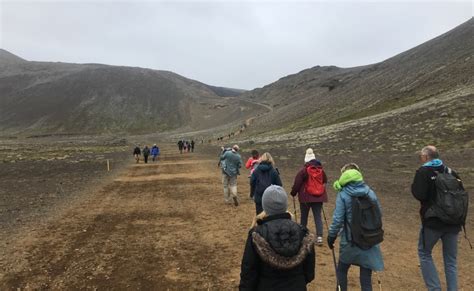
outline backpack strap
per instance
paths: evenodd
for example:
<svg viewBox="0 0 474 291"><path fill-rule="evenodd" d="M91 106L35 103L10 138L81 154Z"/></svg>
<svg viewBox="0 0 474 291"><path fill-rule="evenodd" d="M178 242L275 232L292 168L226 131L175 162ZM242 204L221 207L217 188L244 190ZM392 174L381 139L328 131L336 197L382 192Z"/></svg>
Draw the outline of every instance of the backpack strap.
<svg viewBox="0 0 474 291"><path fill-rule="evenodd" d="M353 243L352 234L352 230L351 233L351 237L349 237L349 233L348 231L349 225L348 227L347 211L347 207L344 199L341 197L342 202L343 200L344 210L344 230L346 238L347 241L351 243L352 247L354 245Z"/></svg>

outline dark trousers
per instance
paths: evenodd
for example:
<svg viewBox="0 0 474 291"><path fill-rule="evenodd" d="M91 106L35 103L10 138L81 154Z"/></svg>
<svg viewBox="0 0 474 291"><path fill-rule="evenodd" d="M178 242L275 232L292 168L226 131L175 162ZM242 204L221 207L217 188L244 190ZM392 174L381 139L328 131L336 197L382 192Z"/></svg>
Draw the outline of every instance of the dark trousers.
<svg viewBox="0 0 474 291"><path fill-rule="evenodd" d="M147 163L148 161L148 155L144 155L144 162Z"/></svg>
<svg viewBox="0 0 474 291"><path fill-rule="evenodd" d="M300 202L301 220L301 224L306 227L308 221L309 211L311 208L316 227L316 233L318 237L323 235L323 225L321 217L322 202L307 202L309 203Z"/></svg>
<svg viewBox="0 0 474 291"><path fill-rule="evenodd" d="M337 275L341 289L341 291L347 291L347 277L349 269L351 265L343 262L339 261L338 266ZM372 291L372 281L371 283L372 270L362 267L360 267L360 279L361 291Z"/></svg>
<svg viewBox="0 0 474 291"><path fill-rule="evenodd" d="M263 213L263 208L262 203L255 203L256 209L256 213L257 215L261 213L262 211Z"/></svg>

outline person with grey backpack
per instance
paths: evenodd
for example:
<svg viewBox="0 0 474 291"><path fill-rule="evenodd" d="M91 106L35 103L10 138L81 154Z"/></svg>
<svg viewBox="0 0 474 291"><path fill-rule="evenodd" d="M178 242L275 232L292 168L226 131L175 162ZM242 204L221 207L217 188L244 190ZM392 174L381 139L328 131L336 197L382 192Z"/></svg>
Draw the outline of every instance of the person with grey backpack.
<svg viewBox="0 0 474 291"><path fill-rule="evenodd" d="M441 286L437 270L432 257L432 250L438 241L441 240L443 245L443 250L444 266L447 285L447 290L452 291L457 290L457 245L458 235L465 223L468 207L468 195L463 186L461 179L457 173L445 165L440 158L436 147L432 146L426 146L420 152L420 160L422 165L416 172L411 188L412 194L421 203L420 214L422 224L419 237L418 246L418 253L422 275L426 286L428 290L441 290Z"/></svg>

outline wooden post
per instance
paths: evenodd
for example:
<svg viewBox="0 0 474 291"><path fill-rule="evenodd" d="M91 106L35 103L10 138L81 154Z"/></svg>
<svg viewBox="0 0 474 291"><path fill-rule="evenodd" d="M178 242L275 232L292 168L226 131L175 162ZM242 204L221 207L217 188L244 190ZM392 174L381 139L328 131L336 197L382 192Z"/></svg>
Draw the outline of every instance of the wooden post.
<svg viewBox="0 0 474 291"><path fill-rule="evenodd" d="M110 163L108 158L107 160L107 170L109 173L110 169Z"/></svg>

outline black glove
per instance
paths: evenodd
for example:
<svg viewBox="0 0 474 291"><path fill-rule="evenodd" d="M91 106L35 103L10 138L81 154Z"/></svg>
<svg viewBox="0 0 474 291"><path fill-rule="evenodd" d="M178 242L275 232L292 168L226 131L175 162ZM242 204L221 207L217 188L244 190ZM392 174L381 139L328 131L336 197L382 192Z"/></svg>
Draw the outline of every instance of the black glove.
<svg viewBox="0 0 474 291"><path fill-rule="evenodd" d="M333 249L334 248L334 244L336 240L336 237L328 236L327 238L327 242L330 249Z"/></svg>

